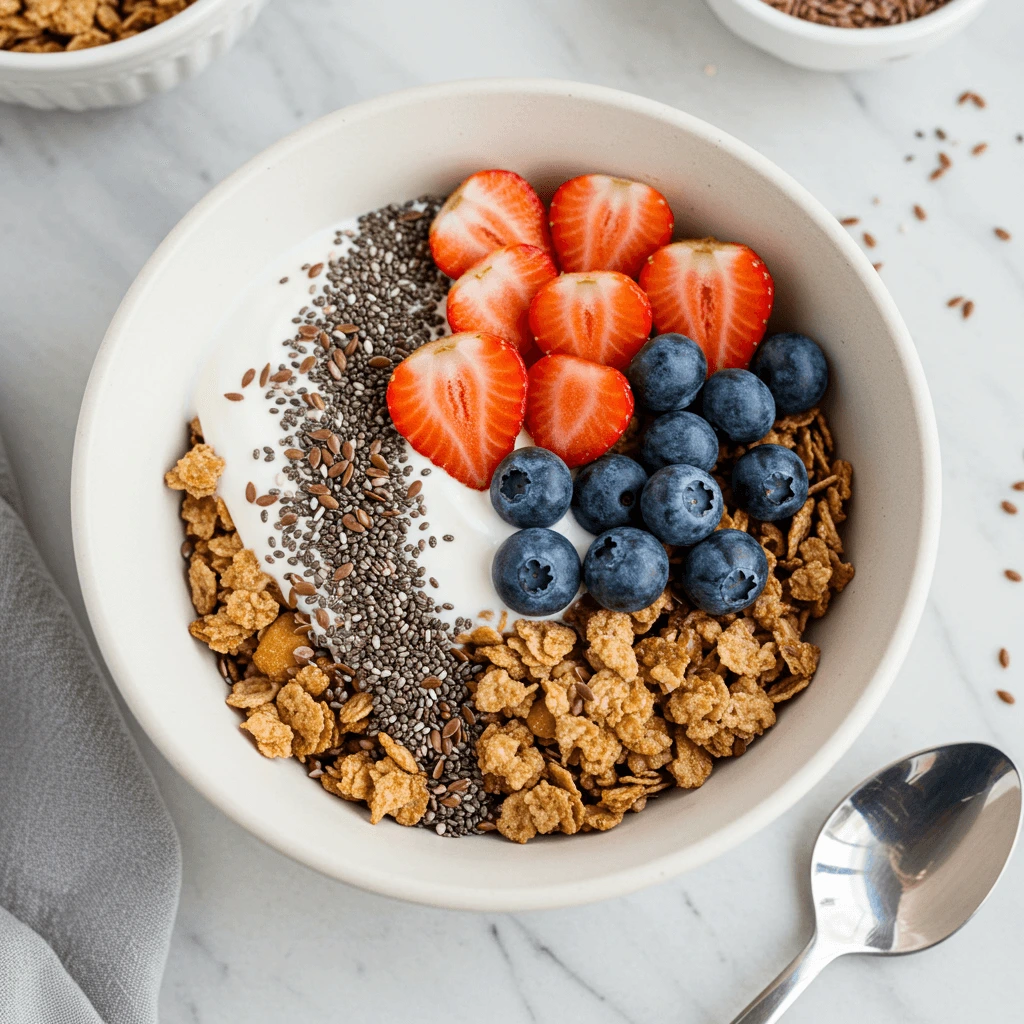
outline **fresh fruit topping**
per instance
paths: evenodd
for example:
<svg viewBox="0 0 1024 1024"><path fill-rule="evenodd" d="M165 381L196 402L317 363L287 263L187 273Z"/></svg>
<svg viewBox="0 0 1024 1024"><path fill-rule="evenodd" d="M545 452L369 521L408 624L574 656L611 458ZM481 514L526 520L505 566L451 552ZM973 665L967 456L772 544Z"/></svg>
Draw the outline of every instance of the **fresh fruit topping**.
<svg viewBox="0 0 1024 1024"><path fill-rule="evenodd" d="M529 323L529 309L531 301L540 287L557 276L558 272L548 253L543 249L527 244L517 244L497 249L465 272L450 288L447 303L447 318L453 332L480 331L494 334L516 345L526 361L532 353L538 357Z"/></svg>
<svg viewBox="0 0 1024 1024"><path fill-rule="evenodd" d="M575 479L572 507L575 518L584 529L593 534L599 534L612 528L639 522L640 495L648 477L644 469L632 459L619 454L608 454L581 468Z"/></svg>
<svg viewBox="0 0 1024 1024"><path fill-rule="evenodd" d="M500 546L492 562L492 583L501 600L512 610L521 614L540 616L553 614L565 608L575 597L579 589L581 576L580 560L577 551L564 536L550 529L530 528L513 533Z"/></svg>
<svg viewBox="0 0 1024 1024"><path fill-rule="evenodd" d="M633 358L625 372L634 392L637 402L654 412L665 412L685 408L695 400L707 376L708 365L703 349L692 340L680 334L669 333L659 335L646 343Z"/></svg>
<svg viewBox="0 0 1024 1024"><path fill-rule="evenodd" d="M709 376L703 390L702 411L705 419L730 441L739 444L746 444L763 438L772 427L776 416L774 399L767 386L750 371L738 369L726 369Z"/></svg>
<svg viewBox="0 0 1024 1024"><path fill-rule="evenodd" d="M625 377L617 370L570 355L556 354L541 358L529 371L529 386L526 409L526 427L535 443L559 455L571 469L585 464L604 454L621 436L632 417L634 406L631 390Z"/></svg>
<svg viewBox="0 0 1024 1024"><path fill-rule="evenodd" d="M683 563L681 582L687 597L700 609L710 615L724 615L738 612L752 604L760 595L766 584L769 572L766 555L755 538L744 532L731 529L723 529L715 532L688 552Z"/></svg>
<svg viewBox="0 0 1024 1024"><path fill-rule="evenodd" d="M568 272L614 270L635 278L648 256L671 239L674 223L672 211L663 195L646 184L600 174L589 174L569 180L559 187L551 201L550 216L552 240L562 269Z"/></svg>
<svg viewBox="0 0 1024 1024"><path fill-rule="evenodd" d="M677 242L658 250L647 262L640 275L640 284L650 297L656 329L681 333L697 342L705 352L710 372L729 367L746 367L758 343L764 335L773 304L774 288L772 279L764 263L754 251L745 245L708 239Z"/></svg>
<svg viewBox="0 0 1024 1024"><path fill-rule="evenodd" d="M569 469L558 456L544 448L529 447L516 450L504 458L493 475L490 486L490 499L495 510L502 519L517 527L548 527L559 521L567 512L572 498L573 482Z"/></svg>
<svg viewBox="0 0 1024 1024"><path fill-rule="evenodd" d="M588 591L599 604L612 611L630 613L649 607L665 589L669 575L669 563L667 553L661 543L649 533L633 527L625 526L611 529L601 534L591 544L583 563L583 575Z"/></svg>
<svg viewBox="0 0 1024 1024"><path fill-rule="evenodd" d="M651 307L646 295L633 280L620 272L567 273L543 285L537 292L530 306L529 324L538 346L546 354L565 353L624 370L649 337L652 320Z"/></svg>
<svg viewBox="0 0 1024 1024"><path fill-rule="evenodd" d="M802 412L816 405L825 393L828 383L828 367L822 349L810 338L796 333L772 335L760 344L749 367L768 387L774 397L777 413L783 416Z"/></svg>
<svg viewBox="0 0 1024 1024"><path fill-rule="evenodd" d="M732 487L736 502L743 510L763 521L774 521L794 515L808 498L808 476L803 460L793 451L777 444L763 444L755 447L738 459L733 468Z"/></svg>
<svg viewBox="0 0 1024 1024"><path fill-rule="evenodd" d="M431 252L438 267L451 278L458 278L496 248L524 242L547 251L551 247L544 205L528 182L516 173L506 170L484 170L471 175L447 199L432 223L429 236Z"/></svg>
<svg viewBox="0 0 1024 1024"><path fill-rule="evenodd" d="M488 488L495 468L512 451L524 420L527 382L526 369L514 345L490 333L459 333L422 345L396 367L386 390L387 406L395 427L419 453L469 487L481 490Z"/></svg>
<svg viewBox="0 0 1024 1024"><path fill-rule="evenodd" d="M695 544L713 532L720 522L724 508L722 495L718 484L707 472L694 466L672 465L659 470L650 477L641 496L641 509L644 522L649 530L665 544L687 546Z"/></svg>
<svg viewBox="0 0 1024 1024"><path fill-rule="evenodd" d="M642 438L640 452L641 461L650 473L670 465L681 464L695 466L706 471L712 470L718 460L719 442L714 430L706 420L690 412L680 410L664 414L657 418L648 426Z"/></svg>

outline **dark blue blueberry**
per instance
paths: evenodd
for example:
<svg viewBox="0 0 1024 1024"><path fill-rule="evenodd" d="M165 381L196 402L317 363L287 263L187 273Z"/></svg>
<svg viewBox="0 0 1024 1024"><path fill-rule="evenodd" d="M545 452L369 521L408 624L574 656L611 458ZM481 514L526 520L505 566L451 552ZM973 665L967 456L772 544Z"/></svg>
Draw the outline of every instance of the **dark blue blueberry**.
<svg viewBox="0 0 1024 1024"><path fill-rule="evenodd" d="M651 532L666 544L688 546L696 543L715 530L723 514L723 500L719 485L707 472L695 466L673 465L661 469L650 478L641 496L641 509L644 523Z"/></svg>
<svg viewBox="0 0 1024 1024"><path fill-rule="evenodd" d="M546 449L538 447L526 447L512 452L497 466L490 485L490 499L495 510L502 519L516 527L548 527L559 521L568 510L572 498L573 483L570 471L561 458Z"/></svg>
<svg viewBox="0 0 1024 1024"><path fill-rule="evenodd" d="M576 474L572 504L574 516L583 528L594 535L617 526L624 526L639 520L640 495L648 476L640 464L625 456L612 454L603 456L581 468Z"/></svg>
<svg viewBox="0 0 1024 1024"><path fill-rule="evenodd" d="M750 368L767 386L773 395L778 415L783 416L805 411L819 402L827 388L829 377L826 359L820 347L810 338L797 333L775 334L761 342L751 361Z"/></svg>
<svg viewBox="0 0 1024 1024"><path fill-rule="evenodd" d="M651 534L633 527L617 527L601 534L591 544L583 563L584 582L594 599L605 608L620 612L634 612L650 606L663 591L668 581L669 569L668 557L662 544Z"/></svg>
<svg viewBox="0 0 1024 1024"><path fill-rule="evenodd" d="M732 489L736 501L741 508L759 520L774 521L788 517L796 513L807 499L808 477L804 463L796 453L780 445L766 444L756 446L741 457L733 466Z"/></svg>
<svg viewBox="0 0 1024 1024"><path fill-rule="evenodd" d="M687 411L673 411L660 416L652 422L645 432L641 441L640 458L646 468L652 472L673 464L688 464L709 471L716 465L719 452L719 442L714 430L704 418Z"/></svg>
<svg viewBox="0 0 1024 1024"><path fill-rule="evenodd" d="M723 529L716 532L687 552L683 564L681 582L687 597L699 608L708 614L717 616L738 612L753 603L764 589L769 572L766 556L759 543L747 533L730 529Z"/></svg>
<svg viewBox="0 0 1024 1024"><path fill-rule="evenodd" d="M703 395L703 415L710 424L730 441L739 444L745 444L763 438L772 427L776 416L774 399L767 386L753 373L740 369L723 369L712 375L705 384Z"/></svg>
<svg viewBox="0 0 1024 1024"><path fill-rule="evenodd" d="M574 598L579 588L581 576L580 560L576 548L562 535L547 528L530 528L516 532L506 539L499 548L492 563L492 582L503 603L517 613L537 616L553 614L565 608Z"/></svg>
<svg viewBox="0 0 1024 1024"><path fill-rule="evenodd" d="M638 402L655 413L685 408L693 402L704 383L707 373L707 362L704 352L697 343L681 334L671 333L660 335L649 341L638 351L626 370L626 374Z"/></svg>

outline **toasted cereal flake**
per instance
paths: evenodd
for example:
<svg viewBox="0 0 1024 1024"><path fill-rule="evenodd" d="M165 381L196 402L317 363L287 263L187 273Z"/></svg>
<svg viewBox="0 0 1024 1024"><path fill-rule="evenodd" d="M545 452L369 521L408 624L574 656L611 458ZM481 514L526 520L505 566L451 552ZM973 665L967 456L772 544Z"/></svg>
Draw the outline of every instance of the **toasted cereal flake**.
<svg viewBox="0 0 1024 1024"><path fill-rule="evenodd" d="M807 537L810 531L811 521L815 505L814 498L808 498L802 507L793 517L787 539L787 558L791 560L797 556L799 546Z"/></svg>
<svg viewBox="0 0 1024 1024"><path fill-rule="evenodd" d="M419 772L420 768L414 757L408 749L385 732L379 732L377 738L386 754L404 771L414 774Z"/></svg>
<svg viewBox="0 0 1024 1024"><path fill-rule="evenodd" d="M351 801L368 801L373 793L374 785L370 772L370 768L374 762L368 751L359 752L338 758L332 764L327 766L320 782L327 791L343 799Z"/></svg>
<svg viewBox="0 0 1024 1024"><path fill-rule="evenodd" d="M100 28L108 32L115 32L119 30L121 26L121 19L115 7L108 3L100 3L97 9L95 19ZM196 423L198 426L198 419Z"/></svg>
<svg viewBox="0 0 1024 1024"><path fill-rule="evenodd" d="M585 826L593 830L604 831L611 829L621 823L624 817L624 813L616 813L600 805L593 805L585 807Z"/></svg>
<svg viewBox="0 0 1024 1024"><path fill-rule="evenodd" d="M820 656L820 649L815 645L797 640L787 641L779 641L779 651L792 673L799 676L811 677L816 670Z"/></svg>
<svg viewBox="0 0 1024 1024"><path fill-rule="evenodd" d="M236 532L212 537L206 544L206 550L210 555L210 565L217 573L222 572L230 566L235 554L242 550L242 541ZM198 543L195 550L200 551Z"/></svg>
<svg viewBox="0 0 1024 1024"><path fill-rule="evenodd" d="M638 673L637 661L632 649L634 634L632 621L627 614L600 609L589 618L586 629L587 639L590 644L585 656L596 670L608 669L627 680L634 679Z"/></svg>
<svg viewBox="0 0 1024 1024"><path fill-rule="evenodd" d="M217 603L217 581L215 573L210 569L200 557L193 555L190 561L188 575L191 592L192 602L197 614L205 616L213 612Z"/></svg>
<svg viewBox="0 0 1024 1024"><path fill-rule="evenodd" d="M520 619L513 624L518 636L510 637L507 643L519 656L525 666L532 671L539 669L544 670L549 669L560 663L575 645L577 637L573 629L555 622L540 622ZM546 676L548 672L544 671L539 674Z"/></svg>
<svg viewBox="0 0 1024 1024"><path fill-rule="evenodd" d="M320 697L330 685L330 680L327 674L315 665L309 664L302 667L294 677L294 682L298 684L309 694L313 697Z"/></svg>
<svg viewBox="0 0 1024 1024"><path fill-rule="evenodd" d="M228 594L224 607L227 615L232 621L248 630L250 634L271 624L278 616L279 604L268 593L243 590L237 590Z"/></svg>
<svg viewBox="0 0 1024 1024"><path fill-rule="evenodd" d="M244 709L256 708L275 699L281 688L280 683L261 677L245 678L233 684L231 693L226 699L226 703L235 708Z"/></svg>
<svg viewBox="0 0 1024 1024"><path fill-rule="evenodd" d="M642 716L642 715L631 714L625 716L615 727L616 735L627 750L647 756L656 756L672 747L672 737L664 720L657 715Z"/></svg>
<svg viewBox="0 0 1024 1024"><path fill-rule="evenodd" d="M589 687L594 696L593 700L585 701L584 706L588 718L602 726L614 727L628 715L638 715L644 723L653 711L654 696L641 679L637 678L629 682L610 670L602 669L589 680Z"/></svg>
<svg viewBox="0 0 1024 1024"><path fill-rule="evenodd" d="M675 605L670 591L666 588L652 604L646 608L629 614L631 620L634 633L638 635L649 631L661 615L671 611Z"/></svg>
<svg viewBox="0 0 1024 1024"><path fill-rule="evenodd" d="M583 803L579 795L541 780L537 785L523 792L523 800L529 812L534 827L539 834L549 834L558 830L568 835L575 834L581 825L584 817Z"/></svg>
<svg viewBox="0 0 1024 1024"><path fill-rule="evenodd" d="M70 39L65 47L65 52L70 52L87 49L103 45L112 41L112 35L97 29L92 29L75 35Z"/></svg>
<svg viewBox="0 0 1024 1024"><path fill-rule="evenodd" d="M642 785L627 785L604 789L601 796L600 805L615 814L623 814L632 808L636 801L644 797L647 789Z"/></svg>
<svg viewBox="0 0 1024 1024"><path fill-rule="evenodd" d="M722 665L731 671L741 675L759 676L763 673L775 667L775 658L773 650L766 650L754 636L755 622L745 618L736 621L725 630L718 639L717 653Z"/></svg>
<svg viewBox="0 0 1024 1024"><path fill-rule="evenodd" d="M484 731L475 744L479 767L483 773L495 776L500 782L504 791L510 792L523 789L536 783L542 776L545 764L543 757L535 747L532 733L521 721L513 720L503 725L491 724Z"/></svg>
<svg viewBox="0 0 1024 1024"><path fill-rule="evenodd" d="M791 675L781 680L767 690L767 694L774 704L778 704L790 699L808 686L812 678Z"/></svg>
<svg viewBox="0 0 1024 1024"><path fill-rule="evenodd" d="M709 777L713 764L712 757L686 736L683 732L679 731L676 736L675 747L675 758L668 763L667 768L675 780L676 786L687 789L699 788Z"/></svg>
<svg viewBox="0 0 1024 1024"><path fill-rule="evenodd" d="M258 645L253 655L253 663L262 675L282 682L287 679L288 670L297 666L293 653L297 648L306 645L305 636L295 634L296 622L293 612L284 611L260 634Z"/></svg>
<svg viewBox="0 0 1024 1024"><path fill-rule="evenodd" d="M373 699L371 694L367 692L359 692L349 699L338 712L338 718L339 722L346 725L358 722L368 717L373 709Z"/></svg>
<svg viewBox="0 0 1024 1024"><path fill-rule="evenodd" d="M526 724L535 737L543 739L553 739L556 733L555 722L555 717L549 709L545 700L537 700L533 702L526 717Z"/></svg>
<svg viewBox="0 0 1024 1024"><path fill-rule="evenodd" d="M834 551L830 551L829 555L832 571L832 576L830 580L830 585L833 591L840 593L853 578L855 574L855 570L853 565L849 563L844 563Z"/></svg>
<svg viewBox="0 0 1024 1024"><path fill-rule="evenodd" d="M275 699L280 719L290 726L294 733L293 752L298 756L321 753L329 747L333 732L334 719L332 711L325 702L316 702L297 682L290 682L283 686Z"/></svg>
<svg viewBox="0 0 1024 1024"><path fill-rule="evenodd" d="M189 630L193 637L204 642L217 653L236 654L240 644L256 631L252 629L248 629L233 621L223 608L212 614L208 614L190 623Z"/></svg>
<svg viewBox="0 0 1024 1024"><path fill-rule="evenodd" d="M670 696L665 709L666 716L669 720L686 727L686 735L696 743L706 744L720 728L720 722L730 703L730 694L722 676L703 669L688 681L688 689L674 691Z"/></svg>
<svg viewBox="0 0 1024 1024"><path fill-rule="evenodd" d="M271 583L271 577L261 571L256 555L250 549L244 549L234 554L231 566L221 574L221 582L224 587L229 587L235 590L258 592L262 591Z"/></svg>
<svg viewBox="0 0 1024 1024"><path fill-rule="evenodd" d="M475 628L472 632L460 634L455 638L458 643L469 644L476 646L496 646L504 644L504 638L499 631L489 626L483 625Z"/></svg>
<svg viewBox="0 0 1024 1024"><path fill-rule="evenodd" d="M217 482L224 469L224 460L217 456L212 447L203 443L195 445L186 455L179 459L174 467L165 474L165 481L168 487L175 490L184 490L192 497L203 497L213 495L216 489Z"/></svg>
<svg viewBox="0 0 1024 1024"><path fill-rule="evenodd" d="M790 593L794 599L802 601L816 601L827 593L832 575L832 568L828 565L823 565L819 562L813 562L794 570L789 578Z"/></svg>
<svg viewBox="0 0 1024 1024"><path fill-rule="evenodd" d="M527 842L538 834L530 808L526 801L526 792L520 791L513 793L506 797L501 806L501 813L497 822L498 831L507 839L521 844Z"/></svg>
<svg viewBox="0 0 1024 1024"><path fill-rule="evenodd" d="M235 527L226 504L220 496L215 497L216 510L222 529L229 532L233 532Z"/></svg>
<svg viewBox="0 0 1024 1024"><path fill-rule="evenodd" d="M506 645L500 645L477 647L476 654L497 667L504 669L513 679L521 680L527 676L526 668L516 652Z"/></svg>
<svg viewBox="0 0 1024 1024"><path fill-rule="evenodd" d="M623 751L615 732L601 727L583 716L565 715L556 719L556 737L559 747L563 765L567 765L575 753L579 752L579 763L582 770L597 775L610 771Z"/></svg>
<svg viewBox="0 0 1024 1024"><path fill-rule="evenodd" d="M686 670L691 663L701 657L701 639L695 631L686 627L676 631L670 627L664 631L667 635L660 637L646 637L633 649L639 664L641 676L645 682L658 685L662 693L669 693L684 684Z"/></svg>
<svg viewBox="0 0 1024 1024"><path fill-rule="evenodd" d="M373 784L373 790L369 800L372 824L376 824L387 815L392 815L401 826L413 826L421 820L430 801L425 776L404 771L392 758L386 757L380 761L370 765L368 771Z"/></svg>
<svg viewBox="0 0 1024 1024"><path fill-rule="evenodd" d="M538 684L534 683L528 687L521 682L512 678L504 669L493 668L479 677L474 702L477 709L483 712L498 712L522 704L528 696L538 689Z"/></svg>
<svg viewBox="0 0 1024 1024"><path fill-rule="evenodd" d="M280 720L276 706L271 703L266 703L253 710L246 721L240 724L240 728L250 733L256 742L258 751L264 756L270 758L292 756L293 733L291 728Z"/></svg>
<svg viewBox="0 0 1024 1024"><path fill-rule="evenodd" d="M195 498L187 494L182 503L181 517L186 523L186 534L204 540L208 540L213 536L217 523L217 501L212 497Z"/></svg>

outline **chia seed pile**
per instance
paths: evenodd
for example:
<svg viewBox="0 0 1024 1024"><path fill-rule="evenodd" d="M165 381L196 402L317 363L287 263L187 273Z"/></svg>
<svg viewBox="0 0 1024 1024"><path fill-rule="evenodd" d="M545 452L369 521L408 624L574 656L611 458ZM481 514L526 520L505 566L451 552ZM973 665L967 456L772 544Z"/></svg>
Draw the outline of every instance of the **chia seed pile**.
<svg viewBox="0 0 1024 1024"><path fill-rule="evenodd" d="M466 679L483 669L453 650L453 636L473 626L469 619L445 617L453 605L437 603L428 591L439 586L416 561L424 549L455 539L432 533L421 478L413 480L405 445L388 416L384 394L394 365L423 343L448 333L438 309L450 284L430 258L427 230L443 200L426 197L401 205L391 205L360 217L357 231L340 232L334 240L341 254L327 263L302 267L311 279L325 279L317 295L293 319L296 334L282 343L288 355L276 368L266 365L259 378L271 414L280 418L279 445L287 462L282 472L296 488L249 498L276 511L267 563L288 565L289 605L309 613L319 626L315 639L339 665L346 691L333 693L336 707L354 692L371 692L374 702L368 738L382 730L412 751L433 781L429 807L420 824L448 837L475 832L497 804L484 790L473 747L482 728L470 709ZM274 450L254 449L253 459L275 460ZM306 374L314 389L299 385L299 374ZM272 511L264 506L260 519L269 523Z"/></svg>

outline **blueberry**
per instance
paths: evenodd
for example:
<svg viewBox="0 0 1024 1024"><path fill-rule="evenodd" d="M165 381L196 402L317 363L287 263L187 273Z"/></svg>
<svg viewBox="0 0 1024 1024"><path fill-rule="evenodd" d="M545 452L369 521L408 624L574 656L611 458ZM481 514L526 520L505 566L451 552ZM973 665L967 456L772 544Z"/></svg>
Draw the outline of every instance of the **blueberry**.
<svg viewBox="0 0 1024 1024"><path fill-rule="evenodd" d="M601 534L591 544L583 563L584 582L594 599L605 608L619 612L634 612L650 606L663 591L668 581L669 569L668 557L662 544L651 534L633 527L617 527Z"/></svg>
<svg viewBox="0 0 1024 1024"><path fill-rule="evenodd" d="M821 348L810 338L798 333L775 334L764 340L756 350L749 367L767 386L773 395L778 415L783 416L805 411L818 403L826 391L829 377L827 364Z"/></svg>
<svg viewBox="0 0 1024 1024"><path fill-rule="evenodd" d="M613 454L603 456L581 468L576 475L572 504L574 516L583 528L594 535L617 526L624 526L639 520L639 505L641 492L647 479L647 474L639 464L626 456Z"/></svg>
<svg viewBox="0 0 1024 1024"><path fill-rule="evenodd" d="M529 528L514 533L501 544L492 561L492 582L501 600L512 610L522 614L538 616L552 614L565 608L574 598L579 588L581 579L580 560L575 547L562 535L547 528Z"/></svg>
<svg viewBox="0 0 1024 1024"><path fill-rule="evenodd" d="M698 467L686 465L673 465L661 469L652 476L644 488L641 498L641 510L644 521L649 530L666 544L690 546L696 543L715 530L723 514L723 500L719 485L708 473Z"/></svg>
<svg viewBox="0 0 1024 1024"><path fill-rule="evenodd" d="M719 441L713 429L705 419L688 411L673 411L660 416L652 422L645 432L641 441L640 458L647 469L652 472L673 464L688 464L709 471L716 465L719 452Z"/></svg>
<svg viewBox="0 0 1024 1024"><path fill-rule="evenodd" d="M780 445L764 444L751 449L738 460L733 468L732 485L734 497L741 508L760 520L773 521L791 516L799 510L807 499L808 477L804 463L796 453Z"/></svg>
<svg viewBox="0 0 1024 1024"><path fill-rule="evenodd" d="M681 334L670 333L660 335L649 341L638 351L625 372L637 400L651 411L660 412L681 409L691 404L703 385L707 374L707 362L704 352L697 343Z"/></svg>
<svg viewBox="0 0 1024 1024"><path fill-rule="evenodd" d="M681 584L686 595L698 608L711 615L723 615L740 611L754 602L764 589L769 571L766 556L759 543L747 533L730 529L723 529L716 532L687 552L682 569Z"/></svg>
<svg viewBox="0 0 1024 1024"><path fill-rule="evenodd" d="M770 390L755 374L743 369L723 369L712 375L705 384L703 395L703 413L708 422L730 441L740 444L748 443L764 437L772 427L775 419L775 404Z"/></svg>
<svg viewBox="0 0 1024 1024"><path fill-rule="evenodd" d="M548 527L560 520L568 510L572 498L573 482L569 469L560 457L546 449L538 447L529 447L512 451L498 466L490 483L490 499L495 510L502 519L516 527Z"/></svg>

